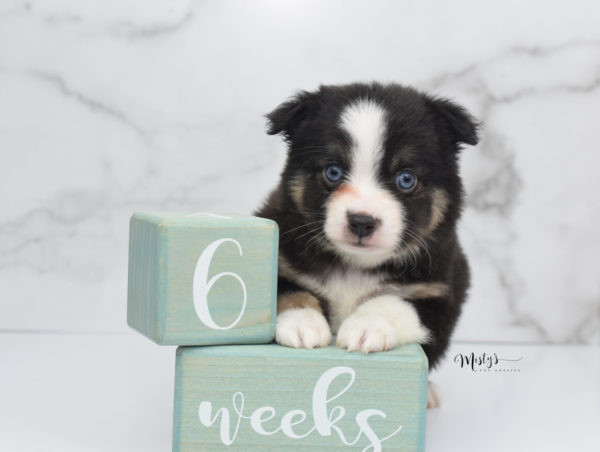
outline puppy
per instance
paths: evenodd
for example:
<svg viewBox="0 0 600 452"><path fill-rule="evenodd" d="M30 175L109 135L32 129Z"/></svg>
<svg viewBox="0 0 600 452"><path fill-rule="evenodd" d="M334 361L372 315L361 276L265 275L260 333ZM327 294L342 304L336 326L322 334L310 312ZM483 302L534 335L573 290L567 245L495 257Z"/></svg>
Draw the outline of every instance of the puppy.
<svg viewBox="0 0 600 452"><path fill-rule="evenodd" d="M279 184L256 215L276 220L280 229L278 299L276 341L284 346L309 348L328 346L332 334L337 334L337 345L351 351L378 352L411 342L422 344L431 368L435 367L446 351L469 285L469 268L457 237L456 226L463 203L463 189L459 175L458 156L462 144L474 145L478 142L477 123L463 108L450 101L430 96L401 85L357 84L341 86L322 86L315 92L301 92L267 115L269 134L282 134L288 146L288 157Z"/></svg>

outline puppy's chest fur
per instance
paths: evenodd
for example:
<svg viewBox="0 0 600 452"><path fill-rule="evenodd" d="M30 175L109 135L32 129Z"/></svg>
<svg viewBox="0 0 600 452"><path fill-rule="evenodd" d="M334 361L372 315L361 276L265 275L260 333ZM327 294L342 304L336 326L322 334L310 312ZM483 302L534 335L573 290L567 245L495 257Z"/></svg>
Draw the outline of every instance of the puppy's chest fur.
<svg viewBox="0 0 600 452"><path fill-rule="evenodd" d="M328 309L331 329L335 334L341 324L355 309L358 304L364 301L372 294L387 287L381 275L365 273L364 271L348 269L335 269L323 276L317 277L303 273L292 272L290 266L286 265L280 265L280 271L282 275L292 280L300 286L305 288L325 301Z"/></svg>

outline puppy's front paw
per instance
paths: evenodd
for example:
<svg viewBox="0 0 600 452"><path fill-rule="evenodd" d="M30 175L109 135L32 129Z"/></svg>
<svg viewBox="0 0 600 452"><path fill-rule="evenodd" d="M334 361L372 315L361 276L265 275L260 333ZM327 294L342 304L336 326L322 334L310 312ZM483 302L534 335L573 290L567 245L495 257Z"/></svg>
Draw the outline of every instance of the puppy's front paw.
<svg viewBox="0 0 600 452"><path fill-rule="evenodd" d="M276 326L276 340L279 344L290 347L299 348L305 348L326 347L331 342L331 332L328 324L323 314L316 310L311 308L295 308L288 309L278 314Z"/></svg>
<svg viewBox="0 0 600 452"><path fill-rule="evenodd" d="M388 350L398 345L414 342L423 343L427 341L428 332L421 324L418 314L413 306L393 295L382 295L366 302L359 306L354 313L347 317L340 327L337 337L337 345L350 351L361 351L365 353Z"/></svg>

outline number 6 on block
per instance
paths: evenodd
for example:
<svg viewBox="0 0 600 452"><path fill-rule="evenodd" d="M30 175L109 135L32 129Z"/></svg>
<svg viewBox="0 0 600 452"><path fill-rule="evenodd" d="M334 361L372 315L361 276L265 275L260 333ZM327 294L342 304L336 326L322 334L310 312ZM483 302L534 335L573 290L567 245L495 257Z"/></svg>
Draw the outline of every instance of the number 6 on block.
<svg viewBox="0 0 600 452"><path fill-rule="evenodd" d="M130 222L128 303L128 324L157 343L167 345L191 345L267 343L273 339L275 326L278 233L277 224L269 220L250 216L230 215L226 216L202 212L198 213L134 213Z"/></svg>
<svg viewBox="0 0 600 452"><path fill-rule="evenodd" d="M233 242L238 248L241 256L243 252L240 243L234 239L227 238L216 241L210 244L202 253L196 265L193 283L193 297L195 309L199 319L208 327L217 330L228 330L235 326L240 320L245 310L247 299L246 285L242 279L238 274L230 272L222 272L215 275L207 281L208 274L210 263L217 248L224 242ZM211 316L208 305L208 294L215 282L225 276L230 276L238 280L243 291L243 300L241 310L234 322L227 326L220 326L215 323Z"/></svg>

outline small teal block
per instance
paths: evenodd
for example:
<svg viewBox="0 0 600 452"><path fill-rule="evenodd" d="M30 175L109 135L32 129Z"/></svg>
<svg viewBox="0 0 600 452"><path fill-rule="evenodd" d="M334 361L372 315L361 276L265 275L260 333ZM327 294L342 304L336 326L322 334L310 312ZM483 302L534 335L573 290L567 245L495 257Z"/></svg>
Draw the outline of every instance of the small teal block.
<svg viewBox="0 0 600 452"><path fill-rule="evenodd" d="M228 450L249 452L254 451L315 451L351 449L370 451L388 450L410 452L424 450L428 366L426 357L420 345L410 344L386 352L367 354L347 351L334 347L313 350L288 348L273 344L248 346L179 347L177 351L174 413L173 452L186 452Z"/></svg>
<svg viewBox="0 0 600 452"><path fill-rule="evenodd" d="M130 220L128 294L127 322L130 326L161 345L191 345L268 343L273 339L275 330L278 235L278 225L271 220L249 216L196 213L135 213Z"/></svg>

